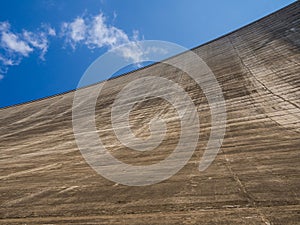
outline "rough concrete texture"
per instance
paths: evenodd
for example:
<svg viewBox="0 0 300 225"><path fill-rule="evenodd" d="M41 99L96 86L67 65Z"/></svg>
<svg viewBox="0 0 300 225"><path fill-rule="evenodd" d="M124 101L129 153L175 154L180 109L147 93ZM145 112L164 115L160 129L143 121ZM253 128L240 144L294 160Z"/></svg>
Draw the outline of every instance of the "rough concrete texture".
<svg viewBox="0 0 300 225"><path fill-rule="evenodd" d="M176 81L188 92L197 108L200 119L200 138L196 151L187 165L171 178L157 184L143 187L132 187L114 183L97 174L84 160L75 142L72 127L72 103L74 92L64 94L0 110L0 224L279 224L299 224L300 218L300 137L300 2L295 3L273 14L232 33L194 49L211 68L222 88L226 102L227 112L227 127L223 145L213 164L204 172L198 172L198 164L206 145L210 130L210 111L205 96L197 85L185 74L174 67L159 63L109 81L96 107L96 123L103 142L114 156L125 162L133 164L151 164L165 158L176 146L180 124L176 119L169 120L167 137L158 148L150 152L136 152L126 148L118 141L111 127L110 109L116 95L129 81L151 74ZM162 99L153 98L136 105L132 111L130 117L133 132L141 138L149 136L148 121L159 112L166 119L177 116L172 107ZM176 58L182 60L180 55Z"/></svg>

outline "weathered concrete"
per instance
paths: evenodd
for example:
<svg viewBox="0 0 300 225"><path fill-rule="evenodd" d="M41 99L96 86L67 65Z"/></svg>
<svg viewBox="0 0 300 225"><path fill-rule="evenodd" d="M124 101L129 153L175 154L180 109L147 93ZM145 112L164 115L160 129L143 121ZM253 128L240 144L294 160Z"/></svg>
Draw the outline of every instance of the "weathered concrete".
<svg viewBox="0 0 300 225"><path fill-rule="evenodd" d="M199 144L195 153L187 165L173 177L161 183L144 187L130 187L116 184L98 175L84 160L75 143L72 128L71 111L73 92L22 105L0 109L0 224L7 224L136 224L298 224L300 220L300 162L299 158L300 138L300 3L296 2L288 7L239 30L192 50L203 58L213 71L223 90L227 108L227 128L223 146L215 161L205 172L198 172L198 163L207 142L210 129L210 113L205 96L192 80L184 73L170 66L158 64L109 81L102 98L98 102L96 119L100 137L116 157L126 162L134 164L147 164L157 162L167 156L176 146L180 125L177 119L169 121L167 137L159 148L150 152L138 153L131 151L120 144L111 129L110 116L110 108L116 95L124 85L138 77L154 74L176 81L189 93L198 109L201 123ZM146 125L152 117L159 112L166 118L177 116L171 106L161 99L148 99L135 107L131 114L132 130L141 138L150 134Z"/></svg>

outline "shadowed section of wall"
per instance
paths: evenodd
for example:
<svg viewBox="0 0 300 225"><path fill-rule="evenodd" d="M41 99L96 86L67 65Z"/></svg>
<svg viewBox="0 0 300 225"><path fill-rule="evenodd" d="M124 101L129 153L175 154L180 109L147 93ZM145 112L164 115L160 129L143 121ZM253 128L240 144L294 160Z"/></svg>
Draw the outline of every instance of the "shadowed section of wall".
<svg viewBox="0 0 300 225"><path fill-rule="evenodd" d="M171 66L160 63L108 81L97 103L96 112L96 122L100 137L104 144L115 157L125 162L137 165L145 165L158 162L170 154L178 142L180 127L178 116L170 104L160 98L150 98L136 105L130 113L130 121L133 132L137 137L146 138L149 134L148 122L158 114L168 121L166 137L158 148L148 152L136 152L125 147L117 140L111 125L110 110L116 96L125 85L137 78L149 75L160 76L176 82L190 95L199 113L200 121L200 138L196 151L187 165L170 179L154 185L142 187L129 187L114 183L100 176L85 162L75 142L72 127L72 103L74 92L0 110L0 223L7 224L87 224L236 224L296 224L300 219L300 162L299 158L300 144L300 2L295 3L265 18L214 41L193 49L211 68L223 90L227 109L227 128L223 145L213 164L204 172L198 172L198 164L207 143L211 127L211 117L206 97L193 80L183 72ZM178 55L177 60L181 59L182 55Z"/></svg>

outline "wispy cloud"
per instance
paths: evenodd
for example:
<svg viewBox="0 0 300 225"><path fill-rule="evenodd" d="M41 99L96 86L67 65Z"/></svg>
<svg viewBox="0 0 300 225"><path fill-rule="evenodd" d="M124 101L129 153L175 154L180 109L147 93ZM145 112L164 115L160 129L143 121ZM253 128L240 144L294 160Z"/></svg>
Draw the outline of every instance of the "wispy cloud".
<svg viewBox="0 0 300 225"><path fill-rule="evenodd" d="M20 35L12 33L10 30L10 24L7 22L1 22L0 25L0 45L3 50L10 54L17 53L15 54L19 54L23 56L28 56L29 53L33 51L33 50L26 42L21 39ZM5 60L4 56L0 56L0 58L4 63L5 61Z"/></svg>
<svg viewBox="0 0 300 225"><path fill-rule="evenodd" d="M48 36L55 36L55 30L47 25L43 25L38 32L33 32L24 30L20 33L13 32L11 29L11 26L9 22L0 22L0 67L1 79L3 78L3 74L7 73L8 67L11 66L19 65L23 58L28 56L35 51L40 52L40 59L44 60L44 56L48 49Z"/></svg>
<svg viewBox="0 0 300 225"><path fill-rule="evenodd" d="M61 36L65 37L65 42L71 46L74 50L79 45L86 45L89 49L102 48L114 49L125 44L130 44L123 48L118 49L118 52L125 58L137 62L142 60L142 52L137 43L140 34L136 31L133 32L133 36L130 37L121 29L109 24L106 17L101 13L97 15L93 16L77 17L73 21L69 22L63 22L61 29ZM117 16L114 12L114 18Z"/></svg>
<svg viewBox="0 0 300 225"><path fill-rule="evenodd" d="M44 57L48 49L48 43L47 34L43 32L35 33L28 31L24 30L26 31L23 31L23 36L27 43L34 47L36 49L41 51L40 55L40 59L45 60L45 58Z"/></svg>
<svg viewBox="0 0 300 225"><path fill-rule="evenodd" d="M48 27L48 34L51 36L56 36L56 32L54 28L50 27Z"/></svg>
<svg viewBox="0 0 300 225"><path fill-rule="evenodd" d="M3 32L2 35L1 40L1 44L3 48L12 53L18 53L24 56L28 56L29 53L33 51L33 50L27 43L22 40L16 35L12 33L8 32Z"/></svg>
<svg viewBox="0 0 300 225"><path fill-rule="evenodd" d="M61 35L65 37L65 41L72 46L73 49L75 49L77 44L85 40L86 36L86 29L85 20L82 18L78 17L71 22L69 23L65 22L62 24L62 28Z"/></svg>
<svg viewBox="0 0 300 225"><path fill-rule="evenodd" d="M4 57L0 55L0 61L1 61L3 65L7 66L11 66L16 65L14 61L13 60L8 58L4 58Z"/></svg>

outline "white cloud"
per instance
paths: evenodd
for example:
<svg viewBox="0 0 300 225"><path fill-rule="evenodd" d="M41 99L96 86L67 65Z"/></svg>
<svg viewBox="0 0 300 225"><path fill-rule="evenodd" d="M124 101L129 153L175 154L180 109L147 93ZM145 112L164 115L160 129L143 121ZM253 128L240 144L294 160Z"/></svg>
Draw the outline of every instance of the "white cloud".
<svg viewBox="0 0 300 225"><path fill-rule="evenodd" d="M54 28L50 27L48 27L48 34L51 36L56 36L56 32Z"/></svg>
<svg viewBox="0 0 300 225"><path fill-rule="evenodd" d="M118 48L114 49L114 51L118 53L121 56L129 61L132 61L132 63L137 63L141 61L146 60L145 56L144 58L144 53L141 47L135 42L131 42L131 43L126 44L128 45L121 46Z"/></svg>
<svg viewBox="0 0 300 225"><path fill-rule="evenodd" d="M6 31L10 29L10 24L7 22L0 22L0 32Z"/></svg>
<svg viewBox="0 0 300 225"><path fill-rule="evenodd" d="M33 49L25 42L21 40L20 39L18 36L8 31L4 31L1 35L1 46L7 50L11 52L19 53L24 56L28 56L29 53L33 51Z"/></svg>
<svg viewBox="0 0 300 225"><path fill-rule="evenodd" d="M48 49L48 41L46 33L42 32L38 33L34 33L29 31L24 30L23 32L23 36L24 38L27 42L28 43L35 48L41 51L40 58L40 59L45 60L44 57Z"/></svg>
<svg viewBox="0 0 300 225"><path fill-rule="evenodd" d="M48 25L42 25L37 32L33 32L25 30L21 33L17 33L12 31L9 22L0 22L0 72L2 76L7 72L9 66L19 65L24 57L28 57L31 53L36 52L40 52L40 59L44 60L44 57L47 51L49 46L48 41L48 36L55 36L56 34L55 29L54 29Z"/></svg>
<svg viewBox="0 0 300 225"><path fill-rule="evenodd" d="M114 26L109 24L106 17L101 13L95 16L83 17L76 17L73 21L69 22L65 22L62 24L61 35L65 38L65 42L69 44L74 50L78 44L84 45L91 49L100 48L105 47L111 49L116 48L125 44L129 44L129 46L118 48L117 51L119 53L126 59L136 62L141 61L143 55L141 50L136 43L138 41L138 37L139 33L136 31L134 31L132 39L122 30ZM118 15L114 14L114 18Z"/></svg>
<svg viewBox="0 0 300 225"><path fill-rule="evenodd" d="M89 25L89 27L87 35L87 39L85 43L91 48L111 47L115 47L122 44L129 42L129 39L126 33L120 29L117 28L113 26L108 26L110 25L106 24L106 18L102 15L104 14L99 14L93 18Z"/></svg>
<svg viewBox="0 0 300 225"><path fill-rule="evenodd" d="M0 74L0 79L1 81L4 77L4 76Z"/></svg>
<svg viewBox="0 0 300 225"><path fill-rule="evenodd" d="M75 48L77 43L80 42L85 39L86 27L85 22L83 18L77 17L73 22L69 23L64 22L62 25L62 35L66 37L66 42L70 44L74 50Z"/></svg>
<svg viewBox="0 0 300 225"><path fill-rule="evenodd" d="M0 61L6 66L11 66L15 65L15 63L12 59L4 58L1 54L0 57Z"/></svg>

